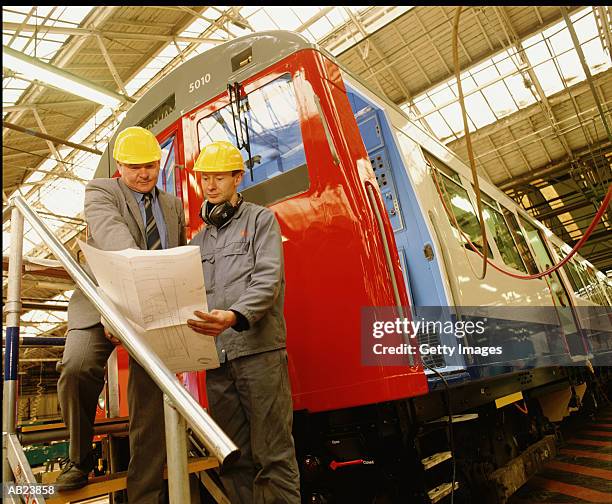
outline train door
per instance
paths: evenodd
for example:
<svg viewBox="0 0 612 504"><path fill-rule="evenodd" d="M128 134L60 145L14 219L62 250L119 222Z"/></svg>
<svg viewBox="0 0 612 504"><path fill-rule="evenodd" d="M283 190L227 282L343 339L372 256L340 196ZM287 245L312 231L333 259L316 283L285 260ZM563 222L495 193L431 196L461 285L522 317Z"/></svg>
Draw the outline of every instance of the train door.
<svg viewBox="0 0 612 504"><path fill-rule="evenodd" d="M544 278L548 284L568 346L569 351L572 357L579 358L583 358L588 353L581 338L571 300L566 287L557 271L556 271ZM531 245L537 265L541 271L548 269L555 263L551 255L546 246L544 238L540 230L535 227L520 215L519 217L522 226L525 231L527 239Z"/></svg>
<svg viewBox="0 0 612 504"><path fill-rule="evenodd" d="M439 306L439 317L449 316L444 309L448 304L442 285L441 274L436 261L430 262L424 252L424 244L431 243L433 238L429 236L412 184L408 178L406 165L396 145L390 123L383 109L345 83L350 104L377 180L390 222L392 226L407 290L411 298L412 309L415 317L421 316L430 320ZM428 364L444 372L453 372L465 370L464 359L456 354L452 356L435 355L431 357ZM418 335L419 344L437 345L442 344L453 346L457 344L457 339L451 335L428 333Z"/></svg>

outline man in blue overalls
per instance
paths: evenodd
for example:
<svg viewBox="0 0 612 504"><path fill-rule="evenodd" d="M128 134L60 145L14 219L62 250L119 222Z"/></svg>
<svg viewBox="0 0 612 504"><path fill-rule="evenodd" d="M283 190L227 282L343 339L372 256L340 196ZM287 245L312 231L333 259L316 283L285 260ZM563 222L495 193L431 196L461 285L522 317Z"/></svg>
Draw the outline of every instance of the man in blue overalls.
<svg viewBox="0 0 612 504"><path fill-rule="evenodd" d="M202 172L202 185L206 200L201 211L201 216L207 225L192 239L191 244L200 246L209 312L196 311L188 324L196 332L215 336L221 367L206 372L207 392L211 416L240 448L242 456L236 464L220 474L232 504L271 503L288 504L300 502L298 470L292 433L292 404L286 352L286 330L283 312L285 279L280 228L273 213L267 208L244 201L237 190L244 173L243 159L238 149L229 142L220 141L209 144L202 150L193 169Z"/></svg>

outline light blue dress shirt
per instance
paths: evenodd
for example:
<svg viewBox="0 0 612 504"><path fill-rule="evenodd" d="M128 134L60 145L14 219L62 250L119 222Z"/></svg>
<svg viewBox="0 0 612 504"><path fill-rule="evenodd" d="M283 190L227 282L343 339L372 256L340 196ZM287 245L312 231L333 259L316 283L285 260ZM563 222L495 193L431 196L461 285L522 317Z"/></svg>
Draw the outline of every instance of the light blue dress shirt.
<svg viewBox="0 0 612 504"><path fill-rule="evenodd" d="M152 209L161 240L162 248L164 249L168 248L166 223L165 223L158 196L158 190L156 186L152 192L153 197L152 202ZM130 189L134 196L139 207L143 223L146 227L146 218L144 194Z"/></svg>

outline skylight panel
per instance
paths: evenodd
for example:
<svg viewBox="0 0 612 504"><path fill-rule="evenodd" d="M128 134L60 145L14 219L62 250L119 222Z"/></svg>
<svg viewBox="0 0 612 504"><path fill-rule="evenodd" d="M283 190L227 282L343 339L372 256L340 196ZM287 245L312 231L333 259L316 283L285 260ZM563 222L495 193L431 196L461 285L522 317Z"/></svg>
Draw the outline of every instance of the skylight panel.
<svg viewBox="0 0 612 504"><path fill-rule="evenodd" d="M453 103L441 109L440 112L444 117L449 126L451 127L454 133L463 133L463 120L461 112L461 106L457 103Z"/></svg>
<svg viewBox="0 0 612 504"><path fill-rule="evenodd" d="M441 139L454 138L453 131L449 127L439 112L434 112L426 117L427 122L430 127L436 136Z"/></svg>
<svg viewBox="0 0 612 504"><path fill-rule="evenodd" d="M514 75L506 78L504 80L513 98L520 108L523 108L535 103L536 99L530 89L525 86L525 81L523 75Z"/></svg>
<svg viewBox="0 0 612 504"><path fill-rule="evenodd" d="M586 9L570 14L570 19L573 23L573 26L576 32L578 39L581 44L588 40L599 36L597 27L593 12L594 7L590 10Z"/></svg>
<svg viewBox="0 0 612 504"><path fill-rule="evenodd" d="M552 47L553 54L559 55L569 50L574 48L574 46L568 29L565 28L548 39L551 49Z"/></svg>
<svg viewBox="0 0 612 504"><path fill-rule="evenodd" d="M257 31L277 30L279 28L273 21L266 10L262 8L253 14L248 18L249 24Z"/></svg>
<svg viewBox="0 0 612 504"><path fill-rule="evenodd" d="M26 54L44 61L49 62L55 55L60 48L63 43L51 41L44 39L46 40L34 40L27 46L23 52Z"/></svg>
<svg viewBox="0 0 612 504"><path fill-rule="evenodd" d="M100 160L99 156L89 153L83 152L84 156L79 158L75 157L74 159L75 165L71 169L75 175L85 180L90 180L94 175ZM100 150L102 150L107 146L100 146ZM111 165L111 169L114 173L114 165ZM80 209L73 215L75 215L81 211Z"/></svg>
<svg viewBox="0 0 612 504"><path fill-rule="evenodd" d="M125 88L129 95L134 95L141 88L150 81L150 80L158 71L158 69L154 68L148 65L138 73L129 83L125 84Z"/></svg>
<svg viewBox="0 0 612 504"><path fill-rule="evenodd" d="M33 232L32 228L27 221L24 221L24 230L23 251L23 255L28 255L30 251L34 249L38 244L33 242L30 238ZM11 242L10 222L7 222L3 229L3 256L8 256Z"/></svg>
<svg viewBox="0 0 612 504"><path fill-rule="evenodd" d="M587 64L590 70L594 74L608 70L612 66L611 61L611 57L604 51L598 38L592 40L583 44L582 47L583 51L586 56Z"/></svg>
<svg viewBox="0 0 612 504"><path fill-rule="evenodd" d="M225 30L221 28L217 28L212 32L207 33L207 37L223 40L228 40L233 37ZM231 30L234 31L238 29L238 28L233 25L231 25Z"/></svg>
<svg viewBox="0 0 612 504"><path fill-rule="evenodd" d="M54 23L55 27L56 26L80 25L85 18L92 10L93 6L77 6L64 7L60 16L60 20Z"/></svg>
<svg viewBox="0 0 612 504"><path fill-rule="evenodd" d="M517 66L518 57L517 52L514 48L509 48L493 56L492 60L494 64L500 73L500 74L504 74L516 70Z"/></svg>
<svg viewBox="0 0 612 504"><path fill-rule="evenodd" d="M466 95L478 87L473 77L470 74L462 76L461 80L462 88L464 95ZM455 80L448 82L448 87L452 90L454 98L458 97L459 93L457 84Z"/></svg>
<svg viewBox="0 0 612 504"><path fill-rule="evenodd" d="M482 91L488 102L493 109L493 112L498 119L513 112L518 110L511 96L503 82L498 82L485 87Z"/></svg>
<svg viewBox="0 0 612 504"><path fill-rule="evenodd" d="M254 32L247 27L242 28L242 27L232 24L230 28L230 30L236 38L247 35L252 33ZM226 33L225 38L227 38L227 34Z"/></svg>
<svg viewBox="0 0 612 504"><path fill-rule="evenodd" d="M40 18L45 18L57 7L51 6L46 6L42 5L44 6L36 6L34 11L35 15L36 16Z"/></svg>
<svg viewBox="0 0 612 504"><path fill-rule="evenodd" d="M19 98L23 92L23 88L11 87L3 87L2 95L2 99L3 105L14 105Z"/></svg>
<svg viewBox="0 0 612 504"><path fill-rule="evenodd" d="M344 9L344 7L337 7L325 15L334 27L343 25L345 23L349 20L349 16Z"/></svg>
<svg viewBox="0 0 612 504"><path fill-rule="evenodd" d="M64 34L54 33L45 33L43 38L47 41L57 42L62 43L66 41L67 40L69 36Z"/></svg>
<svg viewBox="0 0 612 504"><path fill-rule="evenodd" d="M44 19L56 7L40 6L35 8L35 20L39 25L43 38L34 38L34 34L30 32L32 37L21 35L14 37L14 31L3 35L3 42L13 49L48 62L52 60L68 37L63 34L50 34L44 32L44 26L60 25L57 20ZM64 7L58 18L64 20L71 22L62 24L72 26L79 25L93 7L76 6L78 7ZM3 21L24 22L27 17L12 11L18 11L28 13L34 8L30 6L20 6L14 7L2 8ZM12 95L13 100L11 104L16 104L23 92L18 96ZM2 103L7 103L4 97ZM15 39L9 44L12 38ZM44 24L40 24L43 19ZM22 89L27 89L28 85Z"/></svg>
<svg viewBox="0 0 612 504"><path fill-rule="evenodd" d="M496 119L490 107L481 93L475 93L465 98L465 102L466 108L469 112L469 116L475 124L476 128L480 128L495 121Z"/></svg>
<svg viewBox="0 0 612 504"><path fill-rule="evenodd" d="M177 47L173 44L168 44L163 50L159 52L155 59L157 59L164 62L164 65L179 55Z"/></svg>
<svg viewBox="0 0 612 504"><path fill-rule="evenodd" d="M428 93L429 97L433 103L437 106L441 106L456 98L454 94L448 86L447 86L434 93Z"/></svg>
<svg viewBox="0 0 612 504"><path fill-rule="evenodd" d="M265 7L269 15L276 23L280 27L285 30L293 31L297 28L302 24L301 20L298 18L291 8L285 7Z"/></svg>
<svg viewBox="0 0 612 504"><path fill-rule="evenodd" d="M424 95L423 97L415 101L415 105L418 109L421 115L423 115L429 112L435 108L435 105L427 95ZM408 104L406 104L406 110L408 110Z"/></svg>
<svg viewBox="0 0 612 504"><path fill-rule="evenodd" d="M197 17L179 36L191 37L199 35L201 33L211 26L210 22L204 19Z"/></svg>
<svg viewBox="0 0 612 504"><path fill-rule="evenodd" d="M299 17L302 24L314 16L322 10L322 7L306 6L301 6L297 7L292 8L296 15Z"/></svg>
<svg viewBox="0 0 612 504"><path fill-rule="evenodd" d="M488 65L484 67L477 71L470 72L475 82L479 85L483 85L497 78L500 74L496 67L492 65ZM462 75L462 84L465 79Z"/></svg>
<svg viewBox="0 0 612 504"><path fill-rule="evenodd" d="M247 18L257 11L262 9L262 7L256 6L244 6L240 8L240 13L243 17Z"/></svg>
<svg viewBox="0 0 612 504"><path fill-rule="evenodd" d="M564 87L557 70L553 61L548 61L535 67L534 71L547 97L548 96L562 90Z"/></svg>
<svg viewBox="0 0 612 504"><path fill-rule="evenodd" d="M550 55L543 40L541 35L539 34L531 38L535 42L531 44L527 41L523 44L524 46L526 55L532 65L535 66L549 59ZM535 43L537 39L539 41Z"/></svg>
<svg viewBox="0 0 612 504"><path fill-rule="evenodd" d="M462 82L466 96L466 106L468 114L481 128L487 114L479 109L482 105L475 107L468 104L469 90L472 84L467 75L472 75L480 87L497 78L497 83L488 85L482 91L494 114L499 118L528 106L536 102L535 88L525 86L526 72L517 66L521 64L515 49L508 49L495 55L490 59L481 63L462 75ZM547 97L564 89L564 80L567 87L585 80L585 75L564 20L563 19L549 28L522 41L525 57L532 67ZM612 66L609 56L602 48L592 10L584 8L571 16L589 67L594 74L607 70ZM441 86L448 85L457 94L454 77ZM441 87L428 92L430 96L434 95ZM474 97L472 103L481 101ZM415 102L418 103L421 97L416 97ZM504 76L503 81L498 80ZM432 116L427 117L428 122Z"/></svg>
<svg viewBox="0 0 612 504"><path fill-rule="evenodd" d="M579 81L585 80L586 76L583 69L578 56L575 50L573 50L558 57L557 62L567 85L571 85Z"/></svg>
<svg viewBox="0 0 612 504"><path fill-rule="evenodd" d="M26 18L26 14L32 7L23 7L19 6L21 7L17 7L3 8L2 18L3 17L3 22L23 23ZM23 12L14 12L20 10Z"/></svg>
<svg viewBox="0 0 612 504"><path fill-rule="evenodd" d="M57 179L47 185L45 194L40 196L40 201L50 212L58 215L71 216L79 214L83 208L85 188L84 184L78 181L67 179Z"/></svg>
<svg viewBox="0 0 612 504"><path fill-rule="evenodd" d="M48 331L56 327L58 322L61 322L67 320L67 312L55 312L51 313L45 310L32 310L22 315L21 320L27 323L34 323L34 326L27 325L25 326L36 330L36 333Z"/></svg>
<svg viewBox="0 0 612 504"><path fill-rule="evenodd" d="M70 141L74 143L82 143L91 133L98 125L102 123L111 115L111 111L108 107L104 107L97 111L95 115L86 123L71 137Z"/></svg>
<svg viewBox="0 0 612 504"><path fill-rule="evenodd" d="M30 40L30 38L22 35L19 35L10 43L9 47L18 51L23 51L26 46ZM10 35L6 43L8 44L8 42L12 38Z"/></svg>
<svg viewBox="0 0 612 504"><path fill-rule="evenodd" d="M323 38L332 31L333 27L328 18L324 16L312 24L308 27L307 32L313 36L315 40L319 40Z"/></svg>

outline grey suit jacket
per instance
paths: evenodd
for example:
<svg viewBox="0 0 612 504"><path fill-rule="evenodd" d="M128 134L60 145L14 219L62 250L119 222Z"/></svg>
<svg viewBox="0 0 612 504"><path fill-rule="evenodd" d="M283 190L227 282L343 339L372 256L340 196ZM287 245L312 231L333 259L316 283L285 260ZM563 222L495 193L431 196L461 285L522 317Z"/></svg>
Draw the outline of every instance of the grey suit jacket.
<svg viewBox="0 0 612 504"><path fill-rule="evenodd" d="M99 249L113 251L129 248L146 249L146 238L140 209L131 191L119 177L110 179L94 179L87 184L85 192L84 214L88 227L87 243ZM167 230L168 248L186 244L185 231L185 218L181 199L160 190L158 195ZM101 322L100 314L82 292L77 288L72 295L68 308L68 329L85 329ZM93 277L88 267L85 267L89 274Z"/></svg>

